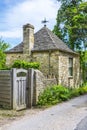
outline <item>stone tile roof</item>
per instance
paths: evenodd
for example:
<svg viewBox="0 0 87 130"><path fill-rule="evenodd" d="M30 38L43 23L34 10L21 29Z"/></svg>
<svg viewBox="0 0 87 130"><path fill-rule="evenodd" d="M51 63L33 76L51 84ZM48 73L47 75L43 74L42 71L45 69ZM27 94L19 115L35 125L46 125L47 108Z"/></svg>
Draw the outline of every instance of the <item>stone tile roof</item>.
<svg viewBox="0 0 87 130"><path fill-rule="evenodd" d="M23 52L23 42L21 42L21 43L11 49L6 51L6 53L19 53Z"/></svg>
<svg viewBox="0 0 87 130"><path fill-rule="evenodd" d="M59 50L68 52L75 53L61 40L53 33L52 34L52 30L51 32L47 27L44 27L36 33L35 34L35 42L34 46L33 51L48 50Z"/></svg>
<svg viewBox="0 0 87 130"><path fill-rule="evenodd" d="M59 50L72 53L76 53L73 51L61 40L53 33L46 27L43 27L43 28L34 34L34 40L35 44L34 42L34 47L32 51L39 51L54 50ZM23 52L23 45L24 43L23 42L13 48L7 51L6 53L12 53Z"/></svg>

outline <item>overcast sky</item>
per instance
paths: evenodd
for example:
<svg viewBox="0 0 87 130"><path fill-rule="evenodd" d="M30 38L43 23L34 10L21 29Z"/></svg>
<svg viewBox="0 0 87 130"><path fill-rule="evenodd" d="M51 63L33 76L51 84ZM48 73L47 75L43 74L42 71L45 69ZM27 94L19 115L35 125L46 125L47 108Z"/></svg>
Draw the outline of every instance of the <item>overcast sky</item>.
<svg viewBox="0 0 87 130"><path fill-rule="evenodd" d="M56 22L56 18L58 9L60 5L57 1L58 0L0 0L0 37L3 37L1 38L12 45L10 46L13 46L22 41L22 26L27 23L33 24L35 28L35 32L42 28L44 26L41 23L42 20L46 17L46 18L49 22L48 24L47 22L47 27L52 30Z"/></svg>

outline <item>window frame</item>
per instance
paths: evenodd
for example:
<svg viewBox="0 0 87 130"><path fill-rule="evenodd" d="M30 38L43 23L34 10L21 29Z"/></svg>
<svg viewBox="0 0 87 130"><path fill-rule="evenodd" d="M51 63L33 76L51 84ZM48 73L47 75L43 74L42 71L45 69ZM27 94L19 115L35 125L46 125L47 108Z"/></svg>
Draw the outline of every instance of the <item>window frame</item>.
<svg viewBox="0 0 87 130"><path fill-rule="evenodd" d="M68 66L69 77L73 77L73 57L69 57L69 68Z"/></svg>

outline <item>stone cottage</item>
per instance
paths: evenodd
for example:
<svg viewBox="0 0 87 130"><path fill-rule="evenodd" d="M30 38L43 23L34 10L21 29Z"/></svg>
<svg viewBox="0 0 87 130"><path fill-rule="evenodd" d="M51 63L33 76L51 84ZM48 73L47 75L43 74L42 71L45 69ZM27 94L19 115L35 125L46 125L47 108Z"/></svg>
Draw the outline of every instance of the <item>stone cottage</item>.
<svg viewBox="0 0 87 130"><path fill-rule="evenodd" d="M53 33L45 26L39 30L39 31L34 34L34 26L31 25L31 24L27 24L23 26L23 42L22 42L13 48L7 51L6 54L7 55L6 60L7 65L8 65L12 64L14 60L18 60L19 59L29 61L36 61L40 63L40 69L46 77L46 75L55 75L57 79L58 83L58 84L62 84L66 86L75 86L79 85L80 81L80 72L79 55L75 52L73 51L62 41Z"/></svg>

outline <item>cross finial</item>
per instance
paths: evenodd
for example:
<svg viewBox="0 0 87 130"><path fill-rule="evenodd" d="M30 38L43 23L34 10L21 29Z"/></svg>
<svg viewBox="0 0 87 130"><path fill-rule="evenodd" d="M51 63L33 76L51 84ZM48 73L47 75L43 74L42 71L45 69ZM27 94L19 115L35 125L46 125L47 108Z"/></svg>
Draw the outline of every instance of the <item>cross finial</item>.
<svg viewBox="0 0 87 130"><path fill-rule="evenodd" d="M43 26L46 26L46 23L50 21L45 20L47 19L45 17L44 20L41 22L45 25Z"/></svg>

